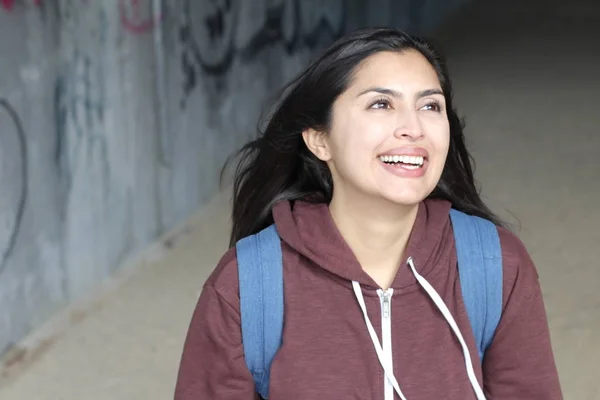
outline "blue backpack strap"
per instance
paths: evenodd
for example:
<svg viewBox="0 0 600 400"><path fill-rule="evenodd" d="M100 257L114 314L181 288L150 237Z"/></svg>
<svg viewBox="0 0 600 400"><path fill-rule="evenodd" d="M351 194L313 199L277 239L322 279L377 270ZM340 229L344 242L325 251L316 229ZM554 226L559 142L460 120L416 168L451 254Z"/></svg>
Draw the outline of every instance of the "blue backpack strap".
<svg viewBox="0 0 600 400"><path fill-rule="evenodd" d="M242 336L246 365L252 374L257 391L264 400L268 398L270 370L272 361L281 344L283 331L283 271L281 246L279 236L273 224L262 231L241 240L236 244L238 271Z"/></svg>
<svg viewBox="0 0 600 400"><path fill-rule="evenodd" d="M484 354L492 341L502 313L503 274L502 269L502 252L497 227L491 222L482 218L468 215L452 208L450 213L456 245L459 275L464 302L477 344L480 360L483 361Z"/></svg>

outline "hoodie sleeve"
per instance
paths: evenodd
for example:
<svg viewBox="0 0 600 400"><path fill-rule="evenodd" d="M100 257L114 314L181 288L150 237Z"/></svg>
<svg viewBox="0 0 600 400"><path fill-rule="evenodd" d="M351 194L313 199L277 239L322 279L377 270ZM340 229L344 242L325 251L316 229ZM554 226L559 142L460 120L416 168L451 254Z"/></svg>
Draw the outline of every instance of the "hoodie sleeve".
<svg viewBox="0 0 600 400"><path fill-rule="evenodd" d="M227 290L219 291L214 284L214 274L205 285L193 314L185 342L178 375L174 400L254 400L259 399L254 389L254 383L250 373L245 363L241 335L239 305L239 299L234 288L238 285L231 284Z"/></svg>
<svg viewBox="0 0 600 400"><path fill-rule="evenodd" d="M486 397L490 400L559 400L563 399L551 344L547 318L537 271L527 251L521 241L510 232L500 229L500 236L503 252L504 275L503 314L492 343L486 354L483 366Z"/></svg>

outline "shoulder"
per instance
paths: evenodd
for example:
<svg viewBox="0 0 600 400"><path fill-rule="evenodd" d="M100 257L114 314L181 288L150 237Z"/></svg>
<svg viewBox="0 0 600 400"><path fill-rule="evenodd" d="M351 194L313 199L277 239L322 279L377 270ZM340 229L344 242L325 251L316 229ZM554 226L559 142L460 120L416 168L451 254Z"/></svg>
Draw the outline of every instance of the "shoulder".
<svg viewBox="0 0 600 400"><path fill-rule="evenodd" d="M203 285L204 289L208 288L216 292L219 296L224 298L230 303L239 304L239 291L238 268L236 250L237 248L233 247L228 249L218 262L216 266Z"/></svg>
<svg viewBox="0 0 600 400"><path fill-rule="evenodd" d="M533 261L525 245L517 235L505 228L499 227L498 230L502 252L503 276L503 303L505 307L516 290L523 292L526 297L528 293L532 294L538 289L539 281L538 273Z"/></svg>

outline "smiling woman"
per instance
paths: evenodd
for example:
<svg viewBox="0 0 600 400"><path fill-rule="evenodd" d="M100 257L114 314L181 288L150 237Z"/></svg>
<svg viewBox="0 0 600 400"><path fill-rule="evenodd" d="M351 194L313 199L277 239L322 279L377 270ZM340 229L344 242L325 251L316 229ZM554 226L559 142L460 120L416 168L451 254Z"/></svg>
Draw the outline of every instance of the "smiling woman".
<svg viewBox="0 0 600 400"><path fill-rule="evenodd" d="M504 228L482 201L476 189L461 124L452 104L451 82L442 59L427 42L393 29L364 29L339 40L294 81L271 118L265 131L242 149L234 184L232 245L206 283L193 316L184 349L175 396L176 400L207 399L255 399L259 395L271 399L487 399L533 399L556 400L562 398L553 356L537 272L520 239Z"/></svg>

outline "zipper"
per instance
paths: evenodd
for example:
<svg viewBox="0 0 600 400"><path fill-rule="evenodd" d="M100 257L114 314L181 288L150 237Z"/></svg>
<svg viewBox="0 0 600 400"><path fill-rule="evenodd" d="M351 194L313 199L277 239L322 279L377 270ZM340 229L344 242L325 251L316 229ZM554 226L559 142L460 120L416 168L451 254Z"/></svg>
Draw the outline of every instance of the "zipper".
<svg viewBox="0 0 600 400"><path fill-rule="evenodd" d="M392 342L391 327L391 298L393 293L392 289L387 290L384 297L384 292L380 289L376 291L379 298L381 307L382 335L384 345L382 345L368 315L366 306L360 285L357 281L352 281L353 290L362 312L370 336L374 346L380 363L384 373L384 400L394 400L394 390L402 400L407 400L402 392L393 372Z"/></svg>
<svg viewBox="0 0 600 400"><path fill-rule="evenodd" d="M393 293L393 289L391 287L385 291L379 289L378 293L381 301L382 317L382 341L383 359L390 371L393 371L392 341L391 328L391 300ZM394 396L394 388L392 382L384 375L384 400L393 400Z"/></svg>

